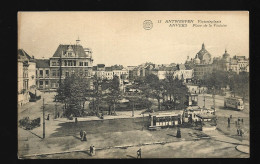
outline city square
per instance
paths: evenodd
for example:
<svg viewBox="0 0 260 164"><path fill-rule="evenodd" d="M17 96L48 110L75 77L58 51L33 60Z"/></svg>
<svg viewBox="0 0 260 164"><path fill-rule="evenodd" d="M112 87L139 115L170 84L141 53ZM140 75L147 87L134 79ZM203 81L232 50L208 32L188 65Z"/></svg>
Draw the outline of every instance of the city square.
<svg viewBox="0 0 260 164"><path fill-rule="evenodd" d="M49 14L19 12L18 19L24 18L21 24L21 32L18 49L18 75L17 79L18 89L17 93L18 97L17 106L18 118L17 122L18 134L18 159L71 159L172 158L250 158L249 59L248 48L248 35L240 33L242 39L238 39L234 42L236 22L227 26L215 27L223 30L216 30L220 37L208 38L208 35L215 36L214 30L199 29L205 27L202 22L208 22L208 29L217 21L203 21L201 13L194 12L192 19L184 20L171 20L185 25L176 25L166 30L165 21L143 20L149 13L144 14L140 17L131 18L133 13L126 12L117 16L122 20L121 24L111 18L116 17L117 12L105 13L72 13L68 14L58 13ZM221 23L226 24L230 17L226 17L226 13L216 12L208 17L212 20L217 20L222 17ZM106 22L110 22L111 30L102 26L102 22L96 22L89 16L93 14L98 19L108 16ZM71 23L61 31L61 24L55 23L54 18L64 18ZM244 22L243 27L247 31L248 14L242 12ZM201 21L201 27L193 28L191 23ZM139 22L141 28L135 26L131 23L132 19ZM48 29L56 31L52 40L47 40L48 36L54 35ZM80 31L76 38L70 28ZM83 17L92 20L95 27L88 21L83 21ZM186 33L193 33L194 39L190 39ZM230 12L231 16L240 18L238 14ZM42 42L35 37L43 35L47 38L42 37ZM180 40L173 40L172 35L178 36ZM34 22L35 16L39 17L38 24ZM158 29L169 35L162 36ZM41 25L49 23L45 30ZM195 36L201 34L201 39ZM75 23L79 26L70 26ZM175 13L164 13L171 15Z"/></svg>

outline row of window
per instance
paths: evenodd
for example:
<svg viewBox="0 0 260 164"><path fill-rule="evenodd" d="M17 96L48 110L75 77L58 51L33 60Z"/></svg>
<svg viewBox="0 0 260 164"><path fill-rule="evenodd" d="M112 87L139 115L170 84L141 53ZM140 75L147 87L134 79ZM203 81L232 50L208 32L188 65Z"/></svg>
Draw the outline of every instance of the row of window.
<svg viewBox="0 0 260 164"><path fill-rule="evenodd" d="M65 60L64 62L64 66L77 66L76 61L77 60ZM79 66L88 66L88 62L79 62ZM59 62L57 62L53 61L52 64L52 66L59 66Z"/></svg>

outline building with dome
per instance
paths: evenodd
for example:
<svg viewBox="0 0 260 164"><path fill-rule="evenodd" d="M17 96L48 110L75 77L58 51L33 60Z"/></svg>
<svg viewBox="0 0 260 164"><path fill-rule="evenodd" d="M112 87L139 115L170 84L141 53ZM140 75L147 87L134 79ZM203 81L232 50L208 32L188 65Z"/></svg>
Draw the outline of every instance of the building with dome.
<svg viewBox="0 0 260 164"><path fill-rule="evenodd" d="M231 57L231 56L228 52L227 54L227 50L224 51L226 52L222 55L222 59L221 57L214 58L213 61L213 67L215 70L226 71L232 71L237 73L238 75L241 72L249 72L249 59L244 56L237 56Z"/></svg>
<svg viewBox="0 0 260 164"><path fill-rule="evenodd" d="M194 77L195 81L203 78L205 74L213 72L212 71L212 61L211 54L206 50L205 45L203 42L201 50L196 54L194 59L187 57L187 59L185 63L185 66L190 67L194 69Z"/></svg>

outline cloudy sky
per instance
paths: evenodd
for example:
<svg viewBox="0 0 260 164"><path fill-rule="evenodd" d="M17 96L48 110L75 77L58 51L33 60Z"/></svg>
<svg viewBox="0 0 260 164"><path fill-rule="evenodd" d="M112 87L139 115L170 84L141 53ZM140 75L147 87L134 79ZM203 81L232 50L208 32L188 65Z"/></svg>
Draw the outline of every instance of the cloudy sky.
<svg viewBox="0 0 260 164"><path fill-rule="evenodd" d="M18 48L24 49L28 54L37 58L47 58L52 57L59 44L75 44L79 35L82 47L91 48L93 52L94 65L102 63L106 64L107 66L115 64L121 64L125 66L132 65L138 65L145 62L152 62L157 64L184 63L188 55L193 59L196 54L201 48L202 43L204 42L207 50L211 53L212 57L220 56L225 52L225 47L230 55L240 55L249 56L249 27L248 12L209 12L205 13L201 12L23 12L18 13ZM195 24L199 24L197 20L210 21L220 21L227 27L191 27ZM165 23L166 20L194 20L194 24L188 24L187 27L169 27L169 23ZM152 20L153 26L151 30L145 30L143 27L144 20ZM157 23L159 19L163 23Z"/></svg>

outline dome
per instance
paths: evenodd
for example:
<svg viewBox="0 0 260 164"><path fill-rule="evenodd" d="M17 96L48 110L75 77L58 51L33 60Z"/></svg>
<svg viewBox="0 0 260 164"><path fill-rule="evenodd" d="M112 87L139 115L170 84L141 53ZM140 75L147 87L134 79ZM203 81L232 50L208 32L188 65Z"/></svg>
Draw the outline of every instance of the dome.
<svg viewBox="0 0 260 164"><path fill-rule="evenodd" d="M222 57L222 58L225 62L229 62L230 60L230 54L227 53L227 50L225 50L225 52Z"/></svg>
<svg viewBox="0 0 260 164"><path fill-rule="evenodd" d="M202 45L202 49L197 53L198 57L200 60L204 60L205 56L208 56L205 58L211 58L211 55L205 48L204 42Z"/></svg>

